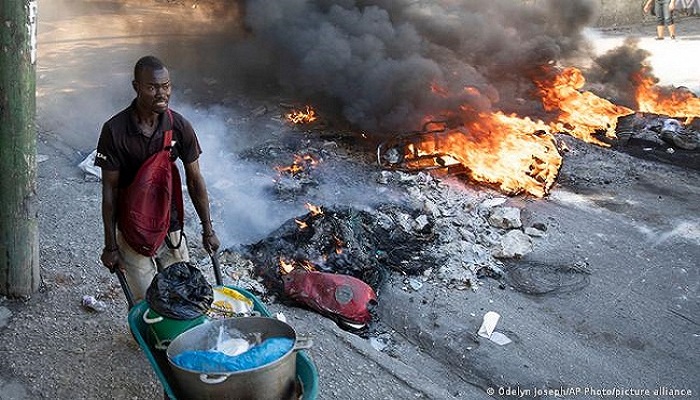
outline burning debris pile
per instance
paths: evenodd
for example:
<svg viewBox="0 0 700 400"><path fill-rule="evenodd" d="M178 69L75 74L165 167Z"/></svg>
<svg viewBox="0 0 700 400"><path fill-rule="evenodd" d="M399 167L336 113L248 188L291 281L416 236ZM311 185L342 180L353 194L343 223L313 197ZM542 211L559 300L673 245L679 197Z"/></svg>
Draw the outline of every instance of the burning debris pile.
<svg viewBox="0 0 700 400"><path fill-rule="evenodd" d="M255 71L277 81L283 91L312 104L323 104L327 113L352 125L353 129L382 144L378 149L379 165L392 170L413 171L430 169L462 174L469 182L494 187L508 195L526 194L541 198L550 193L564 160L554 136L560 132L599 146L610 147L615 140L618 119L637 112L656 113L676 118L700 116L695 96L680 90L659 88L645 60L649 55L630 41L604 55L593 58L582 30L595 16L595 1L522 2L382 1L332 3L309 0L292 3L252 1L247 9L246 21L254 34L251 38L268 63ZM313 124L319 115L308 105L286 114L286 119L296 124ZM586 71L566 64L571 61L592 58ZM446 121L441 127L429 126L431 121ZM680 146L686 137L673 135Z"/></svg>
<svg viewBox="0 0 700 400"><path fill-rule="evenodd" d="M307 204L308 213L288 220L265 238L255 243L243 246L241 255L251 261L254 274L270 293L283 301L306 306L336 321L340 326L351 330L364 329L372 319L369 305L381 303L380 289L390 275L403 277L406 291L417 291L426 282L460 290L476 289L479 278L503 279L504 260L520 258L532 251L536 240L546 235L547 225L538 221L523 223L519 207L506 206L507 199L482 190L473 191L457 183L453 185L424 172L412 174L401 171L381 171L376 174L377 184L394 193L401 193L403 197L394 197L395 201L361 209L345 206L324 207ZM363 290L362 286L348 279L357 279L371 289Z"/></svg>
<svg viewBox="0 0 700 400"><path fill-rule="evenodd" d="M363 200L362 206L309 207L312 212L288 220L264 239L245 247L245 256L253 261L255 273L273 293L289 298L285 285L306 270L355 277L378 291L388 272L394 271L406 275L407 290L417 290L428 280L461 289L472 288L480 276L502 279L503 259L521 258L532 250L538 238L546 235L547 226L540 221L522 222L519 208L506 205L508 198L495 196L489 189L473 192L462 184L435 178L440 171L509 195L547 196L552 190L562 167L566 142L557 136L561 133L604 148L619 144L617 134L629 128L639 132L635 111L670 116L659 127L658 139L684 149L697 148L697 136L689 118L700 116L695 96L679 90L661 90L643 61L649 55L637 50L635 43L626 43L625 49L591 61L594 66L585 71L561 63L590 56L582 30L592 18L594 6L591 1L561 1L536 4L506 1L483 2L421 1L330 2L307 0L296 2L248 1L246 23L252 32L250 46L265 54L240 59L263 60L250 68L276 82L282 93L308 105L281 114L293 132L305 132L304 140L290 150L296 154L291 164L276 168L275 191L279 200L319 197L329 203L323 192L335 161L322 143L311 152L312 131L326 131L336 121L345 121L353 135L377 146L377 182L406 196L401 199ZM362 182L362 174L339 174L344 179ZM313 106L323 104L323 119ZM595 79L587 84L584 74ZM641 130L654 131L654 124Z"/></svg>
<svg viewBox="0 0 700 400"><path fill-rule="evenodd" d="M504 197L496 197L483 191L473 192L459 184L452 185L423 172L412 174L400 171L380 171L376 182L406 194L404 199L365 210L348 207L318 207L307 204L310 212L300 217L288 220L264 239L244 247L245 257L253 261L255 273L272 293L284 296L284 276L295 270L310 270L351 276L359 279L378 291L388 273L394 271L405 276L413 289L417 289L424 282L430 280L453 288L466 289L475 285L479 277L502 278L503 260L521 257L532 251L535 240L546 235L546 224L535 221L526 226L521 219L520 209L504 205L508 200Z"/></svg>
<svg viewBox="0 0 700 400"><path fill-rule="evenodd" d="M553 136L547 132L546 124L499 113L479 115L479 121L452 129L445 128L440 131L432 131L407 135L382 143L378 149L378 162L384 167L401 170L446 169L448 173L458 173L466 176L468 180L493 186L505 193L513 195L525 193L541 197L547 194L555 181L562 159Z"/></svg>
<svg viewBox="0 0 700 400"><path fill-rule="evenodd" d="M700 170L700 118L674 118L662 115L646 113L636 113L620 119L617 131L618 140L613 144L615 148L641 158L652 159L697 170Z"/></svg>
<svg viewBox="0 0 700 400"><path fill-rule="evenodd" d="M623 136L628 142L633 141L647 142L648 146L671 146L677 149L689 151L700 150L700 120L691 118L689 123L683 122L688 120L653 114L636 113L626 117L621 118L617 134L622 140Z"/></svg>
<svg viewBox="0 0 700 400"><path fill-rule="evenodd" d="M435 262L427 251L427 245L431 243L435 235L431 223L425 215L421 215L396 205L382 205L371 211L359 210L347 207L329 208L308 205L310 212L298 218L288 220L266 238L245 248L249 258L254 262L256 274L262 277L269 289L278 294L283 292L283 276L297 269L314 270L351 276L360 279L377 291L390 269L411 275L419 274Z"/></svg>

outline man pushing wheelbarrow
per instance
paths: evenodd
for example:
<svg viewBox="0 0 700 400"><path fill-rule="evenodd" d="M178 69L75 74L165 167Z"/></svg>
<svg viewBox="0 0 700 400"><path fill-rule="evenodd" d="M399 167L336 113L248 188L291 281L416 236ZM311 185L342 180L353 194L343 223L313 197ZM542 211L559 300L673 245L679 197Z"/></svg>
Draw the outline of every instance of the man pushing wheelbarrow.
<svg viewBox="0 0 700 400"><path fill-rule="evenodd" d="M170 109L171 82L168 70L160 60L152 56L144 56L135 65L132 85L137 95L129 106L104 123L98 142L95 163L102 171L102 216L104 228L104 246L101 256L102 263L113 272L117 273L130 303L144 299L146 291L158 270L178 262L189 262L187 239L183 231L184 210L180 176L175 161L179 158L183 164L188 192L202 226L202 243L205 250L212 255L221 246L212 226L206 185L200 170L198 159L202 151L192 125L180 114Z"/></svg>

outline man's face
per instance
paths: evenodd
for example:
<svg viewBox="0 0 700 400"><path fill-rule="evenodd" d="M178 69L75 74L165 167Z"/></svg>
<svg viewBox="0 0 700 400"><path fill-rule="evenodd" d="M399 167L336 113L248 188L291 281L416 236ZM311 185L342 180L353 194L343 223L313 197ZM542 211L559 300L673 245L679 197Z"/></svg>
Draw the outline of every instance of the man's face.
<svg viewBox="0 0 700 400"><path fill-rule="evenodd" d="M134 80L133 85L137 95L137 102L140 108L156 113L162 113L167 110L171 91L169 71L165 68L155 70L148 68L142 70L138 77Z"/></svg>

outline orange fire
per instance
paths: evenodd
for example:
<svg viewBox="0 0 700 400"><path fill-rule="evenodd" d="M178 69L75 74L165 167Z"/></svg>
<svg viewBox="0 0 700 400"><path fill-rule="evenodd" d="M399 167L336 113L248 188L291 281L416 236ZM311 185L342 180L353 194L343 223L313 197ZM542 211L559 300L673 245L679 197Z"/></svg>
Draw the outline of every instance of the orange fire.
<svg viewBox="0 0 700 400"><path fill-rule="evenodd" d="M297 268L301 268L310 271L317 270L314 266L310 261L306 260L299 262L295 260L289 260L282 256L281 256L279 261L280 269L280 274L287 274L291 272Z"/></svg>
<svg viewBox="0 0 700 400"><path fill-rule="evenodd" d="M443 169L466 174L471 180L490 184L509 194L526 193L540 197L549 193L563 161L552 133L567 133L581 140L605 147L610 145L598 138L604 134L606 138L615 139L618 118L634 113L632 109L615 104L590 92L581 90L585 84L585 78L579 69L570 67L559 70L547 69L535 80L545 110L555 114L551 122L536 121L500 112L478 113L465 104L460 109L468 122L457 128L428 129L428 124L424 125L423 133L407 135L382 144L378 149L379 164L392 168L408 170L431 169ZM657 88L653 79L647 77L643 68L636 77L639 111L688 118L687 123L700 115L700 99L689 91L680 89L670 90ZM446 98L448 90L432 82L429 89L437 96ZM464 91L478 96L478 88L466 87ZM454 112L446 112L447 116L454 116Z"/></svg>
<svg viewBox="0 0 700 400"><path fill-rule="evenodd" d="M310 212L312 216L321 215L323 214L322 208L320 206L316 206L312 204L308 203L306 203L305 206Z"/></svg>
<svg viewBox="0 0 700 400"><path fill-rule="evenodd" d="M336 236L335 235L333 236L335 247L335 253L338 254L342 254L343 252L343 248L344 244L342 240Z"/></svg>
<svg viewBox="0 0 700 400"><path fill-rule="evenodd" d="M583 141L607 147L609 145L592 136L597 132L605 132L605 136L609 138L616 138L615 129L617 125L617 119L622 116L631 114L635 111L628 108L616 105L588 91L579 91L585 85L585 79L581 71L576 68L571 67L564 69L552 79L546 80L535 80L536 84L539 88L545 110L550 111L558 111L557 120L550 125L555 132L566 132Z"/></svg>
<svg viewBox="0 0 700 400"><path fill-rule="evenodd" d="M295 124L307 124L313 122L318 118L314 109L307 105L304 110L295 110L285 115L286 119L291 122Z"/></svg>
<svg viewBox="0 0 700 400"><path fill-rule="evenodd" d="M562 161L553 137L548 131L548 127L545 123L498 112L489 114L481 113L475 122L467 124L461 129L451 131L445 136L444 143L440 143L441 148L455 158L467 168L469 179L494 185L507 194L518 194L523 192L540 197L548 193L555 180Z"/></svg>
<svg viewBox="0 0 700 400"><path fill-rule="evenodd" d="M306 222L296 219L295 218L295 222L298 226L300 230L304 230L304 229L308 228L308 224Z"/></svg>
<svg viewBox="0 0 700 400"><path fill-rule="evenodd" d="M280 265L280 272L284 274L289 273L294 269L294 266L292 262L290 262L283 257L280 257L279 263Z"/></svg>
<svg viewBox="0 0 700 400"><path fill-rule="evenodd" d="M643 70L636 78L638 85L636 93L636 98L638 105L638 111L663 115L677 118L690 117L700 117L700 98L696 97L692 92L680 89L663 89L656 86L654 79L650 76L642 76Z"/></svg>
<svg viewBox="0 0 700 400"><path fill-rule="evenodd" d="M318 162L313 156L307 154L305 155L294 155L294 159L291 165L282 167L283 166L278 166L274 168L281 173L285 173L291 175L296 175L311 168L315 167Z"/></svg>

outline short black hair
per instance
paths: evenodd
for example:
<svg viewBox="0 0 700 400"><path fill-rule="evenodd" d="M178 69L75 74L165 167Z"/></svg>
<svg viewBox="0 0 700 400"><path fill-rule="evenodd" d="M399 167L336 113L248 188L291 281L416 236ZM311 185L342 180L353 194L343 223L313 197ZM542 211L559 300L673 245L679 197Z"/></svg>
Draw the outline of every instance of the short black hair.
<svg viewBox="0 0 700 400"><path fill-rule="evenodd" d="M165 66L160 59L154 56L148 55L150 56L145 56L139 59L136 63L134 69L134 79L138 80L139 76L142 71L146 69L150 69L156 71L165 68Z"/></svg>

